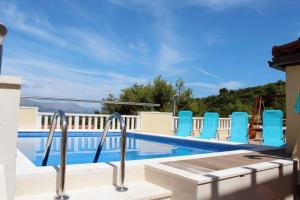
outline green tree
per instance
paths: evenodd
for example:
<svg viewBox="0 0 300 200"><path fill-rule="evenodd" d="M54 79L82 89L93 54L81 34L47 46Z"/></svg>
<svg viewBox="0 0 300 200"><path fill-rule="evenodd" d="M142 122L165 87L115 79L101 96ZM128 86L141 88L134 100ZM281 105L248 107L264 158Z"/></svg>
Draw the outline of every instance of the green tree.
<svg viewBox="0 0 300 200"><path fill-rule="evenodd" d="M111 111L117 111L119 110L119 106L118 105L110 104L104 104L102 107L102 112L100 113L105 114L109 114L113 112ZM106 98L102 99L104 101L115 101L119 100L112 94L108 94L110 95Z"/></svg>
<svg viewBox="0 0 300 200"><path fill-rule="evenodd" d="M146 85L136 84L122 90L118 99L112 95L105 99L111 101L118 100L128 102L155 103L160 104L160 108L155 108L155 110L167 112L173 112L173 106L174 96L176 99L176 107L177 112L180 110L192 110L194 116L203 116L204 112L210 111L219 113L221 117L226 117L235 111L244 111L251 114L256 97L260 96L285 94L285 81L279 81L264 85L236 90L230 90L226 88L222 88L219 90L219 94L201 98L193 98L191 89L185 87L183 79L176 80L175 86L165 80L160 75ZM122 114L135 114L139 111L148 111L152 109L148 107L121 105L117 106L115 105L104 105L103 108L102 113L120 112ZM279 109L285 111L285 98L265 98L264 104L267 109Z"/></svg>
<svg viewBox="0 0 300 200"><path fill-rule="evenodd" d="M134 102L145 103L152 102L152 96L151 94L153 89L152 89L150 84L146 85L142 85L134 84L134 85L128 88L122 90L120 96L120 101L127 102ZM119 112L123 114L136 114L138 110L139 111L147 111L151 109L151 108L148 107L134 106L121 105L118 112Z"/></svg>
<svg viewBox="0 0 300 200"><path fill-rule="evenodd" d="M192 98L192 90L184 87L184 81L180 79L176 82L175 86L165 80L160 76L158 76L152 81L145 85L140 84L135 84L130 87L123 89L119 97L120 101L128 102L151 103L160 104L160 108L153 108L156 110L164 112L173 112L173 99L176 93L177 94L176 99L179 109L189 109L189 105ZM108 105L104 107L103 112L108 113L114 112L119 112L123 114L135 114L139 111L148 111L152 109L150 107L136 106L121 105L117 106L110 106ZM117 99L112 96L108 96L107 100Z"/></svg>
<svg viewBox="0 0 300 200"><path fill-rule="evenodd" d="M172 98L175 94L175 90L171 83L169 83L165 80L162 79L161 76L158 76L158 77L154 79L152 87L152 102L159 104L160 104L160 108L159 111L171 111L172 109L172 102L171 100Z"/></svg>
<svg viewBox="0 0 300 200"><path fill-rule="evenodd" d="M178 79L175 85L176 96L175 99L176 100L177 110L181 110L192 109L191 107L192 99L192 89L188 88L185 87L184 82L182 79Z"/></svg>

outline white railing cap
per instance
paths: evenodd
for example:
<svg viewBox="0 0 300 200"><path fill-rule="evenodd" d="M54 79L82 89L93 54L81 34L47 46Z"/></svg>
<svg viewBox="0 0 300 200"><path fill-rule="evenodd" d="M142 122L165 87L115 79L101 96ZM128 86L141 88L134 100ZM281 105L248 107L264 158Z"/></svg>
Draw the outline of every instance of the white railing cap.
<svg viewBox="0 0 300 200"><path fill-rule="evenodd" d="M85 116L90 117L88 116L93 117L107 117L111 115L107 114L92 114L76 113L66 113L66 116ZM47 116L55 114L52 112L38 112L38 115L47 115ZM141 117L138 115L121 115L124 117L134 117L132 118Z"/></svg>

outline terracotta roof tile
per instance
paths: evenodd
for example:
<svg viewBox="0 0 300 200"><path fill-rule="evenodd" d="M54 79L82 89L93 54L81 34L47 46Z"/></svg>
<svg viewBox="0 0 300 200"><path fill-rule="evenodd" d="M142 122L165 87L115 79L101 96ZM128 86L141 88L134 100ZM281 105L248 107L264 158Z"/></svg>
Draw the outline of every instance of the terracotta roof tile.
<svg viewBox="0 0 300 200"><path fill-rule="evenodd" d="M298 40L279 46L273 46L272 51L272 61L269 61L269 66L280 70L285 71L285 67L288 66L292 66L299 65L300 63L300 37Z"/></svg>
<svg viewBox="0 0 300 200"><path fill-rule="evenodd" d="M300 38L298 40L279 46L273 46L272 51L272 53L273 57L277 57L281 56L288 55L298 52L300 52Z"/></svg>

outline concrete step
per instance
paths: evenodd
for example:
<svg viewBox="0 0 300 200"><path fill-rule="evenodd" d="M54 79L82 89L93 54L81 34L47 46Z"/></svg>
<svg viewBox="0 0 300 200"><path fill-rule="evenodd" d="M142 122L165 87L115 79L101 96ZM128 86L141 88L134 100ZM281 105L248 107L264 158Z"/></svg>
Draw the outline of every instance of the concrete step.
<svg viewBox="0 0 300 200"><path fill-rule="evenodd" d="M117 166L105 163L101 163L97 164L90 164L74 165L67 166L66 175L66 191L79 190L113 185L117 183L119 174ZM27 169L22 172L17 173L16 180L16 196L20 196L35 195L55 192L56 190L57 169L53 167L49 166L50 167L36 167L32 169ZM126 172L125 185L126 185L132 182L137 182L144 181L144 165L134 165L126 164Z"/></svg>
<svg viewBox="0 0 300 200"><path fill-rule="evenodd" d="M127 192L118 192L114 186L104 186L97 188L91 188L79 190L75 190L67 191L66 192L70 197L71 200L92 200L96 199L107 200L171 200L172 192L168 190L150 183L144 181L142 182L133 182L125 185L129 188ZM43 194L23 196L18 196L14 199L16 200L53 200L56 193L46 193L48 194Z"/></svg>

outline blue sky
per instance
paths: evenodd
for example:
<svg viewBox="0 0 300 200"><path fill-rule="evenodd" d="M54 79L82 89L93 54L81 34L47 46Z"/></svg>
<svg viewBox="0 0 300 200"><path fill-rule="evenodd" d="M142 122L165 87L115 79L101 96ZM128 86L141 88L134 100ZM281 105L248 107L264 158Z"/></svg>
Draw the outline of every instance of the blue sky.
<svg viewBox="0 0 300 200"><path fill-rule="evenodd" d="M284 73L269 68L267 62L271 57L271 49L274 44L278 45L295 40L300 36L300 1L295 0L144 0L44 1L35 0L19 1L10 1L0 0L0 21L8 26L9 32L5 41L5 45L2 69L3 74L22 76L24 81L22 91L23 95L30 95L83 98L104 98L110 93L118 95L121 89L136 83L146 83L159 75L173 83L180 78L184 79L187 86L192 88L195 97L200 97L218 93L219 88L224 87L234 89L257 85L279 80L285 80Z"/></svg>

